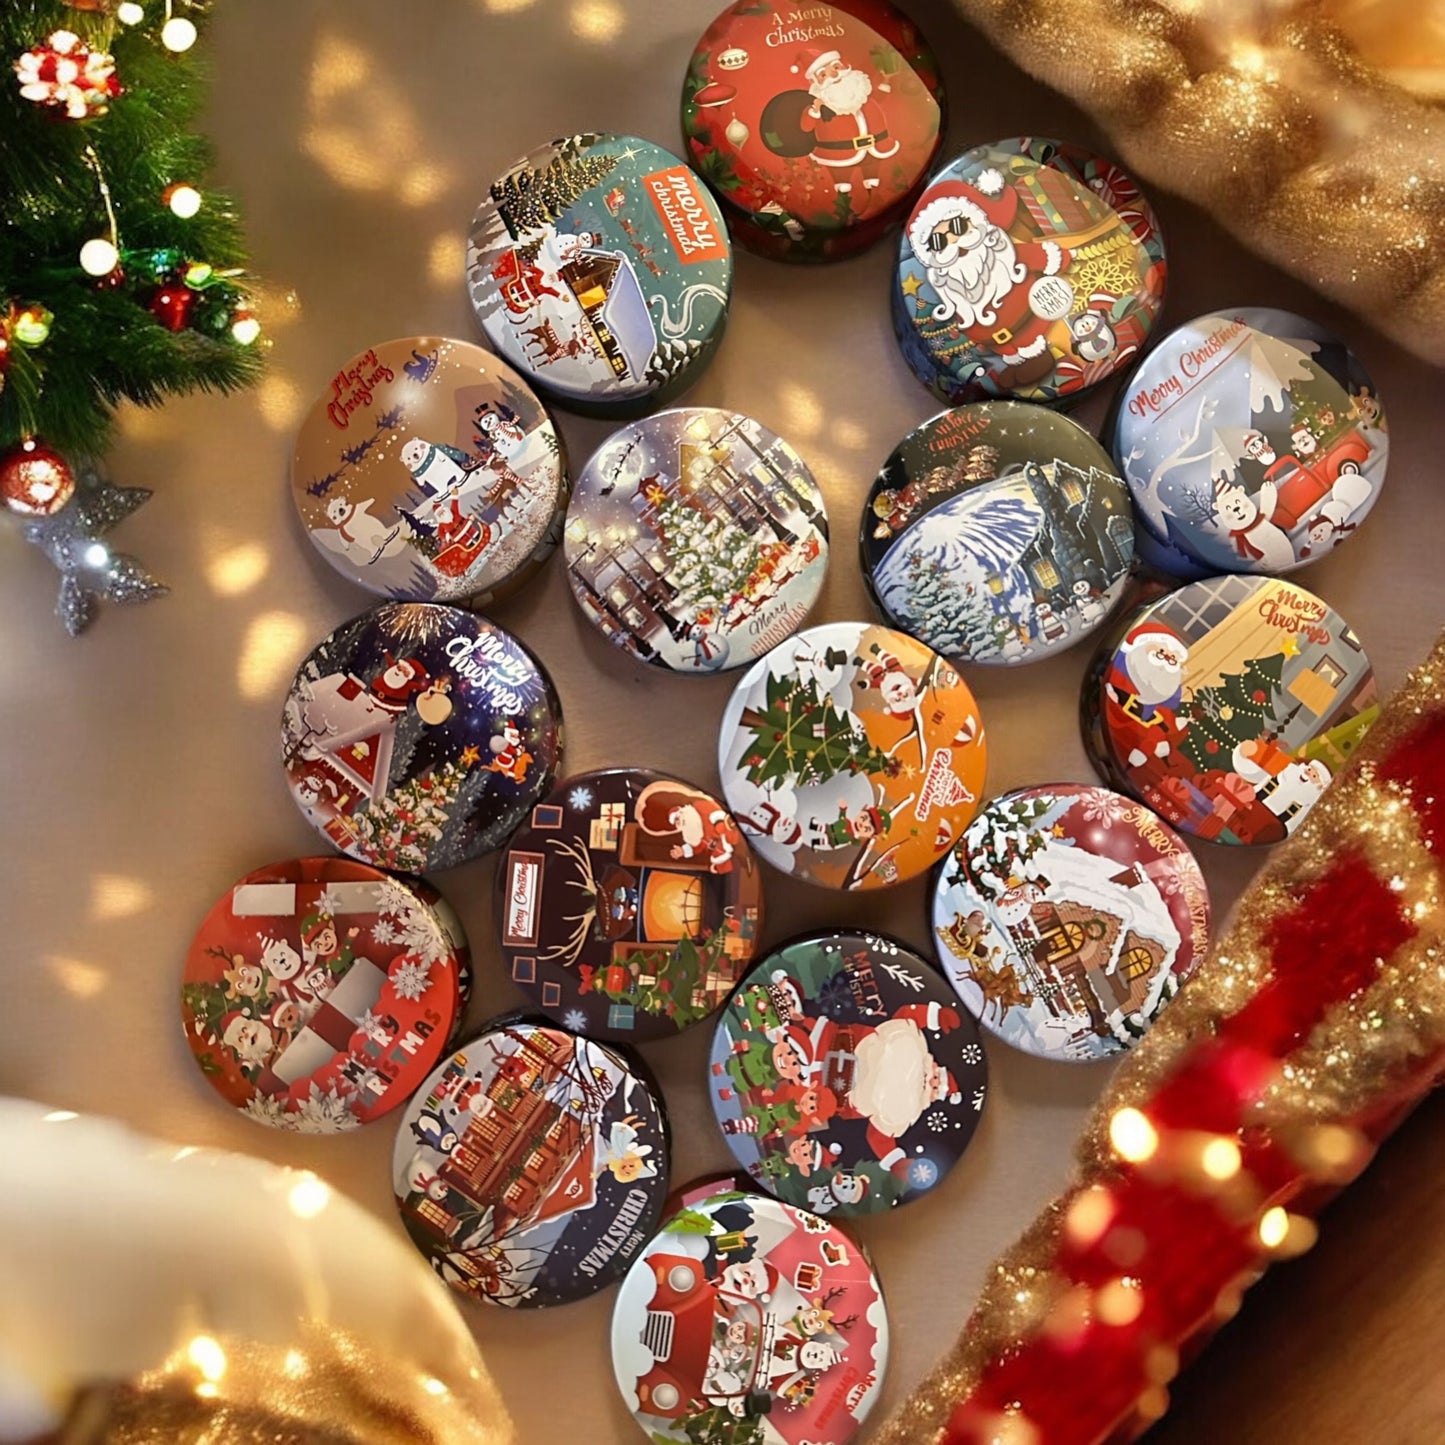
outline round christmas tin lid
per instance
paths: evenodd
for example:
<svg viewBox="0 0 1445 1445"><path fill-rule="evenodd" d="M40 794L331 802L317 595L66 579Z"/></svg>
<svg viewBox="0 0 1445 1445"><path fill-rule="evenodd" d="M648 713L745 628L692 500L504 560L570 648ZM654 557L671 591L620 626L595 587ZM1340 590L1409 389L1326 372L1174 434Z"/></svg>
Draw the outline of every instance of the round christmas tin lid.
<svg viewBox="0 0 1445 1445"><path fill-rule="evenodd" d="M315 1133L338 1133L375 1119L406 1101L440 1057L462 1012L462 958L443 916L427 897L430 891L345 858L294 859L255 870L241 879L211 909L193 939L184 966L181 1000L185 1037L203 1074L222 1097L253 1119L274 1128Z"/></svg>
<svg viewBox="0 0 1445 1445"><path fill-rule="evenodd" d="M917 377L939 397L952 404L1002 396L1045 403L1077 396L1131 362L1147 337L1162 306L1165 268L1152 219L1143 219L1136 186L1114 166L1046 141L1016 140L969 150L933 175L905 224L892 291L893 324L905 358Z"/></svg>
<svg viewBox="0 0 1445 1445"><path fill-rule="evenodd" d="M760 866L734 820L719 801L689 784L648 770L622 769L574 775L554 788L513 836L497 872L497 914L503 960L516 984L553 1020L589 1037L630 1041L669 1037L720 1008L756 950L762 907Z"/></svg>
<svg viewBox="0 0 1445 1445"><path fill-rule="evenodd" d="M668 1144L660 1100L637 1066L616 1049L537 1022L502 1019L442 1061L413 1097L402 1118L393 1155L393 1188L407 1233L443 1280L464 1296L510 1308L554 1306L591 1296L617 1279L643 1248L662 1216L668 1185Z"/></svg>
<svg viewBox="0 0 1445 1445"><path fill-rule="evenodd" d="M790 1203L821 1214L856 1215L884 1211L926 1194L949 1172L971 1139L986 1096L986 1064L975 1020L961 1009L947 981L917 954L893 940L852 930L816 934L792 942L762 959L734 995L717 1025L711 1055L711 1101L732 1154L762 1187Z"/></svg>
<svg viewBox="0 0 1445 1445"><path fill-rule="evenodd" d="M684 390L704 369L724 331L732 280L732 255L721 213L702 180L676 156L647 140L623 135L580 134L552 142L519 160L492 188L474 216L468 252L468 293L489 342L507 361L570 408L607 415L636 414Z"/></svg>
<svg viewBox="0 0 1445 1445"><path fill-rule="evenodd" d="M871 244L907 212L923 184L940 147L944 100L935 57L909 19L885 0L843 0L794 12L739 0L715 19L695 49L684 84L682 119L689 157L718 194L737 240L753 249L781 259L828 260L852 254Z"/></svg>
<svg viewBox="0 0 1445 1445"><path fill-rule="evenodd" d="M1107 454L1077 422L1024 403L992 402L961 406L923 423L897 446L874 483L864 511L861 543L863 576L888 620L949 657L968 662L1014 664L1033 661L1072 645L1098 627L1125 587L1134 553L1132 510L1127 489Z"/></svg>
<svg viewBox="0 0 1445 1445"><path fill-rule="evenodd" d="M1218 843L1253 844L1277 843L1296 828L1380 712L1376 681L1360 640L1340 615L1319 598L1288 581L1234 574L1190 583L1141 607L1121 624L1084 683L1097 697L1084 705L1085 739L1103 779L1139 799L1180 830ZM1096 728L1086 725L1097 710Z"/></svg>
<svg viewBox="0 0 1445 1445"><path fill-rule="evenodd" d="M1091 1060L1113 1056L1133 1046L1205 955L1210 937L1210 903L1202 872L1181 838L1143 805L1104 788L1059 784L1020 790L996 799L975 819L941 867L933 897L933 921L940 959L958 995L985 1028L1016 1049L1056 1059Z"/></svg>
<svg viewBox="0 0 1445 1445"><path fill-rule="evenodd" d="M354 357L336 373L303 422L292 462L292 495L310 539L335 570L372 592L397 599L445 602L473 599L479 607L509 592L532 575L556 546L569 489L560 439L540 401L515 371L479 346L438 337L416 337L386 342Z"/></svg>
<svg viewBox="0 0 1445 1445"><path fill-rule="evenodd" d="M566 516L564 551L571 588L584 614L609 640L640 660L682 673L712 672L745 665L799 628L816 600L827 572L828 527L823 498L811 472L787 442L753 419L717 408L684 407L639 420L616 432L596 451L583 469Z"/></svg>
<svg viewBox="0 0 1445 1445"><path fill-rule="evenodd" d="M390 603L344 624L313 649L296 674L285 703L282 721L283 763L291 793L304 814L336 847L362 861L411 872L451 867L497 848L550 787L561 758L561 712L552 681L531 653L510 634L479 616L458 609L423 603Z"/></svg>
<svg viewBox="0 0 1445 1445"><path fill-rule="evenodd" d="M927 646L895 629L848 621L809 629L775 648L740 679L724 711L719 738L719 766L725 799L759 854L774 867L812 883L839 889L884 888L922 874L948 849L976 812L983 787L986 759L984 731L973 695L953 666Z"/></svg>
<svg viewBox="0 0 1445 1445"><path fill-rule="evenodd" d="M1210 571L1284 573L1324 557L1353 533L1373 507L1384 478L1389 449L1385 418L1373 384L1357 358L1344 344L1313 322L1280 310L1245 308L1198 318L1163 337L1120 393L1113 430L1113 447L1134 498L1141 525L1161 541Z"/></svg>
<svg viewBox="0 0 1445 1445"><path fill-rule="evenodd" d="M724 1193L690 1206L669 1218L628 1272L617 1298L612 1321L612 1362L621 1396L652 1441L748 1440L756 1445L844 1445L854 1439L877 1400L889 1357L889 1327L881 1287L863 1248L829 1221L765 1196Z"/></svg>

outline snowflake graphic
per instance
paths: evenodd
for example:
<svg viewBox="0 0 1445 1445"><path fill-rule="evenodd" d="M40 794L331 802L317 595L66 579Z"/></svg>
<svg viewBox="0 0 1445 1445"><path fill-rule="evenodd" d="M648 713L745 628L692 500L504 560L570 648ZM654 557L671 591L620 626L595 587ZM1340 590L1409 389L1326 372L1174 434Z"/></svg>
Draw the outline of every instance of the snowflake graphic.
<svg viewBox="0 0 1445 1445"><path fill-rule="evenodd" d="M370 1008L367 1008L357 1021L357 1028L369 1039L385 1046L390 1040L390 1034Z"/></svg>
<svg viewBox="0 0 1445 1445"><path fill-rule="evenodd" d="M415 908L394 919L395 936L393 942L403 947L406 952L417 956L429 965L444 964L451 954L450 943L431 912Z"/></svg>
<svg viewBox="0 0 1445 1445"><path fill-rule="evenodd" d="M568 797L569 806L578 811L584 811L590 808L594 799L593 791L589 788L584 786L578 786L573 788Z"/></svg>
<svg viewBox="0 0 1445 1445"><path fill-rule="evenodd" d="M1124 797L1099 790L1088 795L1083 802L1083 813L1087 821L1097 823L1107 831L1115 824L1127 821L1135 805Z"/></svg>
<svg viewBox="0 0 1445 1445"><path fill-rule="evenodd" d="M323 1091L313 1082L310 1086L309 1097L302 1101L298 1112L293 1116L295 1129L300 1132L324 1134L344 1132L359 1126L361 1120L351 1111L350 1096L339 1092L333 1087Z"/></svg>
<svg viewBox="0 0 1445 1445"><path fill-rule="evenodd" d="M973 1093L971 1102L975 1112L981 1112L984 1106L986 1091L986 1086L979 1086Z"/></svg>
<svg viewBox="0 0 1445 1445"><path fill-rule="evenodd" d="M575 1033L580 1033L586 1028L587 1020L585 1013L578 1009L571 1009L564 1014L562 1022L565 1028Z"/></svg>
<svg viewBox="0 0 1445 1445"><path fill-rule="evenodd" d="M419 1000L431 985L430 972L431 965L425 958L405 957L394 965L390 974L390 979L394 991L399 998L411 1001Z"/></svg>
<svg viewBox="0 0 1445 1445"><path fill-rule="evenodd" d="M927 1127L934 1132L943 1132L948 1128L949 1120L945 1111L938 1108L931 1108L924 1117Z"/></svg>
<svg viewBox="0 0 1445 1445"><path fill-rule="evenodd" d="M960 1055L964 1063L975 1065L983 1062L984 1056L981 1046L975 1043L970 1043L963 1046Z"/></svg>
<svg viewBox="0 0 1445 1445"><path fill-rule="evenodd" d="M372 925L371 934L373 941L382 946L386 946L396 943L400 937L399 931L391 920L384 918L380 918Z"/></svg>
<svg viewBox="0 0 1445 1445"><path fill-rule="evenodd" d="M334 884L327 883L322 889L316 901L316 908L318 912L330 913L333 917L343 912L343 896Z"/></svg>
<svg viewBox="0 0 1445 1445"><path fill-rule="evenodd" d="M273 1128L284 1129L294 1129L296 1125L287 1111L283 1100L268 1095L256 1094L247 1100L243 1112L255 1121Z"/></svg>
<svg viewBox="0 0 1445 1445"><path fill-rule="evenodd" d="M907 1174L909 1184L916 1189L925 1189L931 1187L939 1178L939 1167L931 1160L926 1158L919 1158L910 1163Z"/></svg>

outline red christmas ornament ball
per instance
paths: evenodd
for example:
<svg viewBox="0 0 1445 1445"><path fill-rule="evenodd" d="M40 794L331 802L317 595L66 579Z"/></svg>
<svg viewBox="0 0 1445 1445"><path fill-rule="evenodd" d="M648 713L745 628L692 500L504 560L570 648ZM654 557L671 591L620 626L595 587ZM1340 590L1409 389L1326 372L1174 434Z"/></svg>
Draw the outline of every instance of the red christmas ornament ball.
<svg viewBox="0 0 1445 1445"><path fill-rule="evenodd" d="M48 517L58 513L69 501L75 490L75 477L68 464L56 451L31 438L0 456L0 496L9 510L26 517Z"/></svg>
<svg viewBox="0 0 1445 1445"><path fill-rule="evenodd" d="M149 304L150 312L171 332L179 332L188 326L191 312L195 299L195 292L179 282L162 285L154 294Z"/></svg>

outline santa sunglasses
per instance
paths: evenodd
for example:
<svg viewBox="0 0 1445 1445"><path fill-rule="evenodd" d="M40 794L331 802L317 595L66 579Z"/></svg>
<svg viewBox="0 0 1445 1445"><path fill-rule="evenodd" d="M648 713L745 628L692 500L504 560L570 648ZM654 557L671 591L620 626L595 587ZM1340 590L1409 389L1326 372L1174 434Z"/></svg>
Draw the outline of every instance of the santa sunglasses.
<svg viewBox="0 0 1445 1445"><path fill-rule="evenodd" d="M950 244L950 238L958 238L967 234L974 227L971 219L966 216L956 216L931 231L926 240L926 246L930 251L940 252Z"/></svg>

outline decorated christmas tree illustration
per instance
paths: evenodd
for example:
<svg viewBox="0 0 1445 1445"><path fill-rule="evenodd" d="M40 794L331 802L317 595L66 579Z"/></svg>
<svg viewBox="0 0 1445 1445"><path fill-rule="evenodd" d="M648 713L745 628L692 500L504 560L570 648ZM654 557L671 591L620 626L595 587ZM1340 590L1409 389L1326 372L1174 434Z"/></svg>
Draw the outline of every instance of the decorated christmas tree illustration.
<svg viewBox="0 0 1445 1445"><path fill-rule="evenodd" d="M1241 743L1261 739L1281 726L1275 710L1280 698L1284 655L1278 652L1267 657L1249 659L1242 673L1223 673L1218 684L1197 690L1188 707L1190 724L1180 746L1193 765L1201 772L1230 767L1234 748Z"/></svg>
<svg viewBox="0 0 1445 1445"><path fill-rule="evenodd" d="M972 827L956 847L961 861L966 861L969 879L979 891L994 898L998 895L1000 885L1009 887L1009 880L1021 876L1025 867L1050 841L1052 824L1070 807L1072 800L1041 795L996 802L988 809L988 827L981 831Z"/></svg>
<svg viewBox="0 0 1445 1445"><path fill-rule="evenodd" d="M724 604L739 580L748 577L760 563L762 553L756 543L740 529L731 526L724 516L709 516L685 502L668 496L660 484L655 483L644 493L655 508L669 578L678 591L678 599L691 611L706 603Z"/></svg>
<svg viewBox="0 0 1445 1445"><path fill-rule="evenodd" d="M917 551L910 554L906 570L910 615L919 633L935 650L948 655L988 656L998 651L998 640L995 635L992 608L963 605L958 591L936 559Z"/></svg>
<svg viewBox="0 0 1445 1445"><path fill-rule="evenodd" d="M368 850L372 860L388 868L413 872L434 866L446 866L437 861L444 851L442 843L448 820L485 783L486 773L473 774L467 766L453 759L428 775L409 779L353 817L352 824Z"/></svg>
<svg viewBox="0 0 1445 1445"><path fill-rule="evenodd" d="M662 961L654 954L642 949L613 960L612 965L594 975L590 990L649 1014L667 1017L680 1030L710 1014L718 1000L707 996L705 985L708 977L723 967L725 936L721 930L707 937L700 946L691 938L680 939L665 966L665 977L658 972Z"/></svg>
<svg viewBox="0 0 1445 1445"><path fill-rule="evenodd" d="M811 677L777 677L768 674L765 709L745 708L740 721L752 734L753 745L743 758L749 779L759 786L786 780L805 785L825 782L840 774L896 774L899 765L873 743L853 714L840 712Z"/></svg>
<svg viewBox="0 0 1445 1445"><path fill-rule="evenodd" d="M514 238L545 230L585 193L600 184L617 165L617 157L594 153L580 156L564 145L553 160L541 170L524 166L491 186L490 193Z"/></svg>

